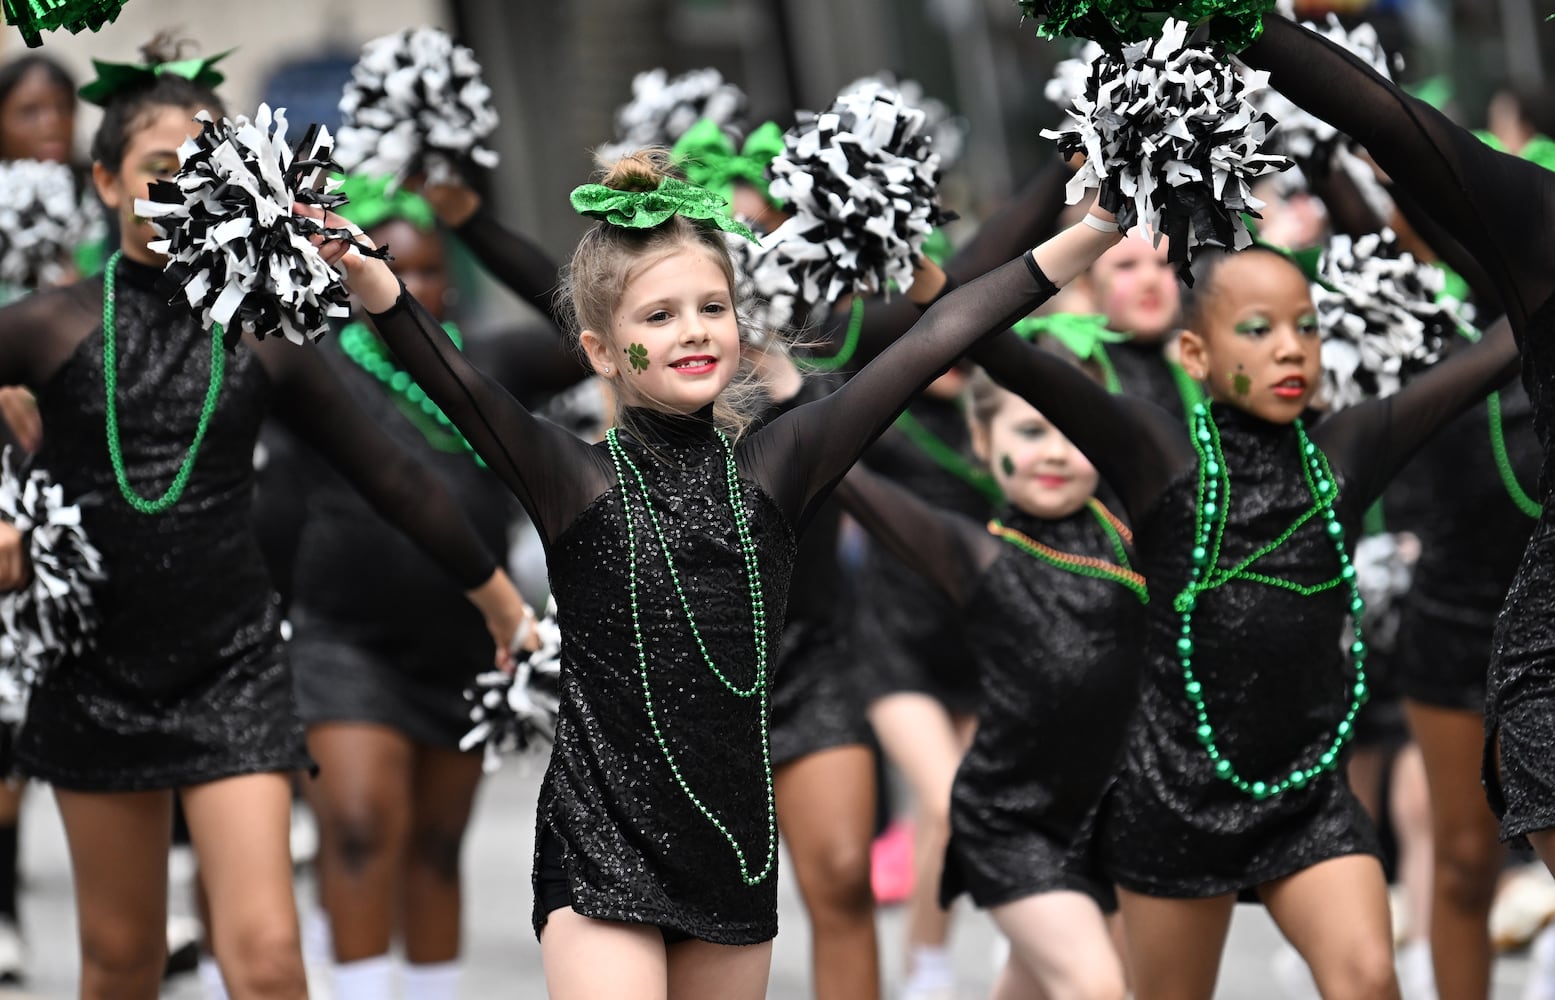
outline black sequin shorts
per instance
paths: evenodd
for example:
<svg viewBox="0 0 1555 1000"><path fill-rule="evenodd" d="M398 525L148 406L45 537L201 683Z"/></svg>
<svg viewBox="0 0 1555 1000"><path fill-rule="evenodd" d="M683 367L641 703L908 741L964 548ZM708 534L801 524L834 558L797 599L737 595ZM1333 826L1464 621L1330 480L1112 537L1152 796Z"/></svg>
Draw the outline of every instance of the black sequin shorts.
<svg viewBox="0 0 1555 1000"><path fill-rule="evenodd" d="M559 838L546 827L542 826L536 874L533 880L538 912L547 915L557 910L574 906L565 865L563 847ZM692 936L678 930L659 928L666 945L695 940Z"/></svg>

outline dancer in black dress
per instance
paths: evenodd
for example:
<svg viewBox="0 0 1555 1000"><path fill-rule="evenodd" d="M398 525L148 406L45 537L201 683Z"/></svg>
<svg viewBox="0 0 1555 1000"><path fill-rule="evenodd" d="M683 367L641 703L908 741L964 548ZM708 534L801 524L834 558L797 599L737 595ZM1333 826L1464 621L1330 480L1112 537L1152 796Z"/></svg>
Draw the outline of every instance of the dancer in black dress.
<svg viewBox="0 0 1555 1000"><path fill-rule="evenodd" d="M1185 376L1172 356L1181 300L1175 273L1167 257L1168 245L1164 239L1156 246L1151 239L1134 232L1095 263L1085 283L1094 299L1096 310L1107 317L1109 329L1128 334L1129 340L1101 347L1116 374L1120 390L1151 401L1169 411L1185 416L1198 399L1197 387Z"/></svg>
<svg viewBox="0 0 1555 1000"><path fill-rule="evenodd" d="M1345 541L1397 468L1438 426L1513 374L1516 348L1503 330L1416 380L1394 397L1346 409L1307 431L1299 418L1319 383L1319 330L1306 279L1294 264L1271 250L1210 254L1196 263L1195 295L1186 306L1182 350L1186 371L1205 384L1213 404L1196 407L1189 427L1151 403L1110 394L1071 367L1010 335L995 339L972 354L998 379L1033 402L1092 459L1132 516L1141 571L1150 583L1149 626L1140 701L1117 779L1098 811L1096 850L1119 891L1134 986L1138 996L1210 997L1237 893L1254 889L1311 968L1324 996L1395 996L1386 890L1370 824L1337 770L1365 695L1364 642L1354 636L1354 667L1346 668L1339 644L1346 616L1360 606Z"/></svg>
<svg viewBox="0 0 1555 1000"><path fill-rule="evenodd" d="M175 309L155 289L162 261L146 247L155 234L133 209L151 181L178 169L176 150L195 129L193 113L220 105L205 83L146 66L109 95L94 146L94 180L122 226L122 245L104 276L32 296L0 312L0 383L33 387L49 432L37 459L82 507L86 530L104 556L109 578L96 595L102 618L94 650L58 663L34 691L17 755L24 773L53 783L70 845L80 924L83 997L156 996L163 970L166 864L174 792L181 796L211 899L216 953L233 993L256 998L305 995L288 856L289 772L309 765L250 511L255 439L268 407L294 421L394 521L417 538L478 602L503 650L523 615L522 603L440 484L400 452L350 404L317 355L279 341L244 341L227 353L222 336ZM17 533L7 526L0 534L14 553Z"/></svg>
<svg viewBox="0 0 1555 1000"><path fill-rule="evenodd" d="M1292 100L1360 141L1399 191L1425 212L1484 271L1524 352L1523 380L1532 408L1534 430L1545 449L1536 499L1543 508L1496 625L1485 702L1484 778L1503 838L1527 835L1547 865L1555 869L1555 773L1549 749L1555 737L1555 628L1555 586L1555 535L1547 511L1555 460L1555 386L1555 336L1555 272L1548 264L1555 255L1555 174L1530 162L1493 150L1422 101L1409 97L1344 51L1309 31L1269 17L1262 37L1243 53L1250 65L1271 71L1271 84Z"/></svg>
<svg viewBox="0 0 1555 1000"><path fill-rule="evenodd" d="M733 273L719 226L732 226L715 198L666 178L650 157L628 157L606 180L573 193L579 209L612 220L587 232L569 275L582 344L598 374L613 380L626 405L604 446L590 446L539 422L475 370L380 262L344 255L351 284L398 356L529 510L545 541L563 635L563 700L554 750L539 802L535 916L552 996L764 996L775 920L776 825L768 736L769 658L776 652L797 538L843 473L917 389L983 335L1027 312L1117 239L1089 225L1076 226L934 307L916 329L833 395L791 410L746 436L729 388L740 365L740 334L732 306ZM668 192L677 212L661 211Z"/></svg>
<svg viewBox="0 0 1555 1000"><path fill-rule="evenodd" d="M1012 952L992 996L1012 1000L1019 997L1120 998L1126 993L1122 968L1101 914L1115 907L1110 884L1070 865L1072 846L1112 772L1130 714L1143 642L1145 581L1129 567L1128 530L1093 496L1099 481L1094 466L1027 402L976 373L971 387L974 444L1009 500L998 518L984 523L938 507L859 466L845 478L838 497L874 536L937 586L961 613L983 692L976 735L955 776L950 805L951 833L940 894L944 906L965 890L1012 941Z"/></svg>

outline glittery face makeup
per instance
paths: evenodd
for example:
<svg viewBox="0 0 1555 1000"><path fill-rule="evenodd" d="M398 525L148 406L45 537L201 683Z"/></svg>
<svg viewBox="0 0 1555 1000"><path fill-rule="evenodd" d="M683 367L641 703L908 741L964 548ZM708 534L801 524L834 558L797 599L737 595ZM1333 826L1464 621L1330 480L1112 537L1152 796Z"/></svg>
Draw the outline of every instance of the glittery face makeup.
<svg viewBox="0 0 1555 1000"><path fill-rule="evenodd" d="M1202 329L1183 336L1184 362L1209 373L1207 384L1212 398L1233 404L1269 422L1290 423L1307 408L1321 382L1321 334L1306 277L1292 263L1272 253L1256 252L1230 256L1214 272L1211 299L1200 312Z"/></svg>

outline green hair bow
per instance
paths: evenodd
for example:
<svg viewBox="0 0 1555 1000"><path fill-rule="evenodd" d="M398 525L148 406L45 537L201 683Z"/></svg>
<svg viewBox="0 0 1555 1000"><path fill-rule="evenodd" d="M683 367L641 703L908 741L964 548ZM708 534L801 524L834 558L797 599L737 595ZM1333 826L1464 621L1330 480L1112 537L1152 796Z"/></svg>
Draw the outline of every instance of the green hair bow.
<svg viewBox="0 0 1555 1000"><path fill-rule="evenodd" d="M1027 317L1017 322L1013 328L1016 334L1029 341L1039 336L1051 337L1082 361L1091 360L1109 344L1123 343L1130 339L1128 335L1107 329L1107 316L1097 314L1055 313L1050 315Z"/></svg>
<svg viewBox="0 0 1555 1000"><path fill-rule="evenodd" d="M234 50L230 49L210 57L149 64L113 63L93 59L93 64L97 74L96 78L80 88L78 92L83 101L103 108L118 94L129 88L151 85L159 75L172 75L182 77L202 87L213 89L225 80L224 75L213 67Z"/></svg>
<svg viewBox="0 0 1555 1000"><path fill-rule="evenodd" d="M395 184L395 178L389 175L353 175L345 178L339 190L347 199L346 203L335 210L339 215L366 231L391 220L402 220L423 231L430 231L436 228L437 220L434 209L423 197L400 187L390 193L389 188Z"/></svg>
<svg viewBox="0 0 1555 1000"><path fill-rule="evenodd" d="M570 198L573 208L582 216L597 219L613 226L631 229L653 229L677 215L693 220L707 222L725 232L740 236L752 242L759 242L751 230L731 216L728 200L719 193L667 176L655 189L644 191L619 190L599 184L587 184L574 189Z"/></svg>
<svg viewBox="0 0 1555 1000"><path fill-rule="evenodd" d="M744 182L757 189L769 203L773 202L769 189L770 182L766 175L768 166L784 149L782 129L774 122L766 122L751 133L738 152L716 120L703 118L679 139L672 150L673 157L690 182L730 198L736 182Z"/></svg>

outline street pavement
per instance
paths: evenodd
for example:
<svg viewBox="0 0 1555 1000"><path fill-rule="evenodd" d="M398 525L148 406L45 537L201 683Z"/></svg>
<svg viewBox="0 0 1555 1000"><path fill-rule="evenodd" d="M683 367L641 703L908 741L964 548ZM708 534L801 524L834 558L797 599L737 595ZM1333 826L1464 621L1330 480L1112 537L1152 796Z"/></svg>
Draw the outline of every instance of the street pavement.
<svg viewBox="0 0 1555 1000"><path fill-rule="evenodd" d="M543 998L544 990L538 947L530 928L529 873L539 764L511 763L485 783L466 851L466 974L461 995L468 1000ZM31 793L25 810L22 841L24 930L31 950L31 977L25 990L0 990L0 997L64 1000L74 997L78 960L68 861L53 801L45 788ZM1281 941L1261 907L1242 906L1234 921L1217 997L1232 1000L1303 1000L1283 987L1273 971ZM808 931L801 904L790 880L780 883L780 934L775 945L769 1000L800 1000L808 996ZM985 997L994 973L996 935L986 917L964 906L957 911L954 947L963 1000ZM894 987L901 963L904 914L900 907L881 912L882 944L889 983ZM1497 969L1495 1000L1519 1000L1527 967L1524 957L1503 958ZM171 979L162 995L169 1000L201 1000L205 996L193 974ZM171 904L174 912L189 913L192 905L187 880L175 874ZM298 898L305 912L313 908L313 885L305 873L298 879ZM327 983L318 982L313 996L328 1000Z"/></svg>

